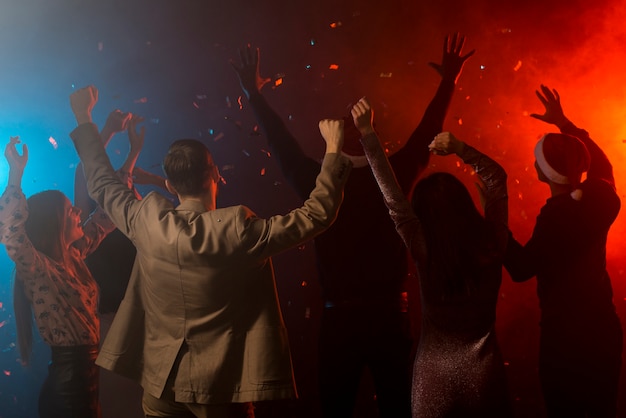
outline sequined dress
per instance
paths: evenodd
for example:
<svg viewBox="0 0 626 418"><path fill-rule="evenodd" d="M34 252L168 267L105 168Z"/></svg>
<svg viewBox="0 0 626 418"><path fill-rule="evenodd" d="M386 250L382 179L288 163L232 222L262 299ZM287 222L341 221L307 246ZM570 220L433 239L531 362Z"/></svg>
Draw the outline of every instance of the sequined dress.
<svg viewBox="0 0 626 418"><path fill-rule="evenodd" d="M495 313L502 272L500 258L481 270L480 285L470 293L442 299L431 285L438 277L429 277L426 268L428 255L421 224L413 211L409 202L398 186L392 170L376 135L371 133L361 140L371 167L382 191L386 205L400 235L409 249L418 269L422 302L422 326L417 355L414 363L412 393L412 413L414 417L470 416L491 417L505 417L511 415L508 399L504 367L495 332ZM495 235L498 239L497 248L503 253L506 244L507 226L507 207L506 174L497 163L466 144L460 156L466 164L470 164L485 185L485 218L494 227Z"/></svg>

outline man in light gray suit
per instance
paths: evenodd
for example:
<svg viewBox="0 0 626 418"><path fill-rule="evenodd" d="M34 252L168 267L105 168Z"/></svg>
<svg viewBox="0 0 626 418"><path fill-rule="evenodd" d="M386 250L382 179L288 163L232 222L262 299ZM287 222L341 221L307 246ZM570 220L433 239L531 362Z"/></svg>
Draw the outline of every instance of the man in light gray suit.
<svg viewBox="0 0 626 418"><path fill-rule="evenodd" d="M343 121L326 120L320 121L320 130L326 142L326 152L316 186L303 206L285 215L262 219L243 205L216 209L216 194L220 175L208 149L198 141L189 139L179 140L172 144L164 161L168 189L180 199L178 207L157 193L150 193L141 201L120 181L112 168L90 114L99 96L95 87L88 86L73 93L69 100L79 126L70 134L84 167L90 195L107 213L122 232L131 239L137 249L135 264L127 291L100 352L97 364L139 382L144 389L143 406L146 416L171 417L229 417L235 404L243 411L251 402L295 397L296 393L286 332L276 292L271 256L309 240L329 227L334 220L342 200L343 188L351 168L351 162L340 153L343 142Z"/></svg>

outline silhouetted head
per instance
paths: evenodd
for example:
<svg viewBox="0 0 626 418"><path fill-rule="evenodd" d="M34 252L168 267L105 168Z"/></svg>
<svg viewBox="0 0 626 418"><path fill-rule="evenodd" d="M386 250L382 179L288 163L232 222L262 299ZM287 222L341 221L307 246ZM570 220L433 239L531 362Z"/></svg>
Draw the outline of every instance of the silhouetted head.
<svg viewBox="0 0 626 418"><path fill-rule="evenodd" d="M203 143L194 139L181 139L174 142L169 149L163 163L163 169L166 175L169 185L173 187L178 195L183 196L199 196L204 194L213 188L217 189L217 183L219 179L219 172L217 167L214 163L211 153Z"/></svg>
<svg viewBox="0 0 626 418"><path fill-rule="evenodd" d="M475 285L480 276L479 271L483 265L493 261L493 236L481 214L476 207L470 193L461 181L449 173L438 172L421 179L414 189L411 203L414 211L422 225L428 257L428 269L431 282L426 284L443 295L465 293Z"/></svg>
<svg viewBox="0 0 626 418"><path fill-rule="evenodd" d="M583 173L589 169L590 157L587 149L583 142L577 138L566 134L558 133L548 133L541 138L536 145L534 152L536 160L535 165L539 180L546 183L551 182L562 185L570 185L572 189L578 188Z"/></svg>
<svg viewBox="0 0 626 418"><path fill-rule="evenodd" d="M27 200L29 214L25 224L25 229L29 239L37 250L58 261L63 260L67 247L83 236L80 218L80 209L74 207L66 196L58 190L46 190L33 195Z"/></svg>

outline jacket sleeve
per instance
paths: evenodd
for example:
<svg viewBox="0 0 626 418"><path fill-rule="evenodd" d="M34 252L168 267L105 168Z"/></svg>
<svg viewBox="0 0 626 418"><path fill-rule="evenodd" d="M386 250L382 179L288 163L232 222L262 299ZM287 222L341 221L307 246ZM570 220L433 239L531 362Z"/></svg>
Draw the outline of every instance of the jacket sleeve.
<svg viewBox="0 0 626 418"><path fill-rule="evenodd" d="M289 131L281 118L269 105L266 100L261 94L257 93L252 95L249 100L258 122L265 134L272 153L276 158L283 176L301 198L305 201L315 187L317 175L320 171L320 163L305 155L297 141Z"/></svg>
<svg viewBox="0 0 626 418"><path fill-rule="evenodd" d="M266 258L300 244L311 239L329 227L335 221L343 196L343 189L351 170L352 164L348 158L339 154L326 154L322 164L321 171L317 177L316 186L302 207L296 209L285 215L279 215L264 219L255 216L249 209L242 207L238 215L240 219L237 232L249 254L261 258Z"/></svg>
<svg viewBox="0 0 626 418"><path fill-rule="evenodd" d="M79 125L70 135L83 165L89 194L98 204L110 218L113 223L127 236L132 239L132 224L135 216L142 203L135 194L119 177L113 168L102 144L96 125L89 123Z"/></svg>

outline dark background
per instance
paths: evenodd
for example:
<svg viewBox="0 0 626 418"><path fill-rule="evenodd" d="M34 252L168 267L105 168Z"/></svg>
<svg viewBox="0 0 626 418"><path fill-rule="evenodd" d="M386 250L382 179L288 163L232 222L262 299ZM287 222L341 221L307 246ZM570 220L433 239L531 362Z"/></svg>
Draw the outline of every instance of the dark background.
<svg viewBox="0 0 626 418"><path fill-rule="evenodd" d="M254 130L256 123L229 63L248 42L261 48L261 73L275 80L262 91L309 154L317 158L322 156L323 142L317 130L318 119L345 116L348 106L366 94L374 108L378 131L391 148L401 146L418 123L440 79L427 62L440 62L444 35L458 31L468 36L465 49L478 51L466 64L444 127L499 160L509 174L511 228L522 243L529 237L537 212L548 196L548 188L535 179L532 150L538 137L553 128L527 116L543 109L533 93L542 82L559 90L567 116L587 129L613 160L621 199L626 175L626 144L624 66L626 5L623 1L535 0L345 1L321 1L79 0L0 0L0 136L19 135L30 148L30 160L24 176L25 194L56 187L73 197L73 174L78 159L67 134L76 126L67 101L72 90L91 83L98 87L101 95L93 117L101 127L110 111L117 108L146 117L147 141L138 165L157 174L165 151L173 139L184 137L200 138L210 147L226 181L221 190L217 205L246 204L263 217L288 211L301 203L285 182L267 149L265 138ZM300 400L280 403L267 416L304 417L316 415L316 340L321 304L311 243L275 257L279 293L290 336ZM538 311L534 280L514 285L506 276L502 287L497 326L517 417L539 417L544 414L537 379ZM11 298L12 264L2 251L0 267L0 418L36 416L36 403L49 355L45 344L37 339L33 364L25 368L18 363ZM613 280L615 301L622 322L626 324L626 288L624 246L625 217L620 214L609 236L608 268ZM455 157L432 157L430 169L451 171L464 180L474 194L472 174L457 164ZM375 406L366 374L356 417L376 417ZM119 134L108 147L112 161L119 167L128 148L126 134ZM620 411L626 417L626 377L622 379ZM7 164L0 161L0 183L6 183Z"/></svg>

